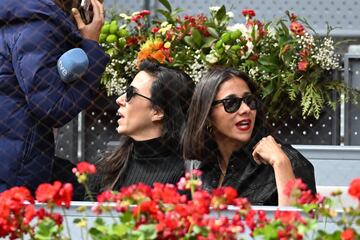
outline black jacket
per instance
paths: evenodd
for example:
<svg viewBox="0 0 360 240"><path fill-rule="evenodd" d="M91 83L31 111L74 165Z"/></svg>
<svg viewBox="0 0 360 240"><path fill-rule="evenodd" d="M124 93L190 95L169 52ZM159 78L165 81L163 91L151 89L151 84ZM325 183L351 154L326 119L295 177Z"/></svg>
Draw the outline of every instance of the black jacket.
<svg viewBox="0 0 360 240"><path fill-rule="evenodd" d="M275 179L275 175L272 166L263 164L257 165L252 156L253 146L263 137L267 135L266 133L257 133L248 144L244 147L235 151L231 156L228 164L228 168L222 184L224 186L229 186L233 187L237 190L240 197L246 197L253 205L278 205L278 197ZM290 160L296 178L301 178L305 184L306 183L313 193L316 193L316 188L313 165L300 153L290 145L286 144L282 144L282 148ZM216 157L212 157L200 163L199 169L204 173L202 175L203 189L210 190L218 187L221 172Z"/></svg>

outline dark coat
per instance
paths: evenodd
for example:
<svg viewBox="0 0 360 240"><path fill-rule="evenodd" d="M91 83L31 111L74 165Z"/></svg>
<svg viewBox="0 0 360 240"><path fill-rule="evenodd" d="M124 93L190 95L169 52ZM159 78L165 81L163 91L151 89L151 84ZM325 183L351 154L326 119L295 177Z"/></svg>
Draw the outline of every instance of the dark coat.
<svg viewBox="0 0 360 240"><path fill-rule="evenodd" d="M0 0L0 139L0 184L10 187L17 185L24 185L34 190L38 184L49 181L51 172L54 153L54 140L52 128L62 126L75 117L78 113L89 105L98 87L100 78L109 59L97 42L83 39L72 20L51 0L18 0L14 1ZM61 81L56 65L58 59L64 52L75 47L80 47L86 52L89 58L89 69L83 76L72 83L65 83Z"/></svg>
<svg viewBox="0 0 360 240"><path fill-rule="evenodd" d="M267 136L267 131L258 131L253 137L251 141L244 147L234 152L231 156L228 164L228 168L222 186L230 186L236 189L240 197L246 197L253 205L278 205L278 196L275 179L275 175L272 166L263 164L257 165L252 156L253 146L263 137ZM315 195L316 192L316 188L314 172L314 167L304 156L290 145L286 144L282 144L282 149L291 161L292 167L296 178L301 178L306 185L310 188ZM212 157L200 163L199 169L204 173L202 175L203 189L210 190L218 187L219 180L221 172L216 157Z"/></svg>

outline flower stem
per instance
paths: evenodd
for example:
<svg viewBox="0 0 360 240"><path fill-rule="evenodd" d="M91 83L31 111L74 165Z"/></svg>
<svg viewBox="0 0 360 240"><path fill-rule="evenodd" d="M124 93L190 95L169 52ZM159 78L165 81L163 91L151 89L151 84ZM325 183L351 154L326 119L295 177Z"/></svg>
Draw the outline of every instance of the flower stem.
<svg viewBox="0 0 360 240"><path fill-rule="evenodd" d="M95 202L95 200L87 184L85 182L83 185L85 189L86 193L91 201L94 202Z"/></svg>
<svg viewBox="0 0 360 240"><path fill-rule="evenodd" d="M70 240L72 239L71 236L70 229L68 221L68 218L66 216L66 212L64 207L62 207L63 215L65 219L65 222L68 234Z"/></svg>

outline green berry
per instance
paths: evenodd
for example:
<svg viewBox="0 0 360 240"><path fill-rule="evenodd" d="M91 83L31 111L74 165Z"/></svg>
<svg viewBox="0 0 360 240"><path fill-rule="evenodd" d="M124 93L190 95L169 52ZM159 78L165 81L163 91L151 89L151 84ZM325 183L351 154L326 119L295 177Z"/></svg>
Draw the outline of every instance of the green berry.
<svg viewBox="0 0 360 240"><path fill-rule="evenodd" d="M239 38L240 38L241 34L240 30L236 30L232 32L231 33L231 40L235 40Z"/></svg>
<svg viewBox="0 0 360 240"><path fill-rule="evenodd" d="M221 40L226 44L228 44L231 40L231 36L230 32L225 32L227 33L223 33L221 36Z"/></svg>
<svg viewBox="0 0 360 240"><path fill-rule="evenodd" d="M112 25L111 23L109 30L111 35L112 34L117 34L118 30L118 26L116 25Z"/></svg>
<svg viewBox="0 0 360 240"><path fill-rule="evenodd" d="M218 49L222 48L223 42L220 38L219 42L218 40L215 46L216 49Z"/></svg>
<svg viewBox="0 0 360 240"><path fill-rule="evenodd" d="M100 32L99 41L101 43L105 43L107 36L107 34L101 33Z"/></svg>
<svg viewBox="0 0 360 240"><path fill-rule="evenodd" d="M105 34L109 34L110 30L110 24L104 24L101 30L101 33Z"/></svg>
<svg viewBox="0 0 360 240"><path fill-rule="evenodd" d="M117 36L113 34L111 34L106 37L106 42L109 43L115 43L117 40Z"/></svg>
<svg viewBox="0 0 360 240"><path fill-rule="evenodd" d="M126 28L120 28L118 32L118 35L121 37L125 37L129 34L128 33Z"/></svg>

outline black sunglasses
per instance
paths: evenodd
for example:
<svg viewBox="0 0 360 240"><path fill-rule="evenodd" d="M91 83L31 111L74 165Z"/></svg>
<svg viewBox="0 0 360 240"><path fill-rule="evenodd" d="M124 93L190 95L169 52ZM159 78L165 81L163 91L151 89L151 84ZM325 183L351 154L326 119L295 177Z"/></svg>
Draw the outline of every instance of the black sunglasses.
<svg viewBox="0 0 360 240"><path fill-rule="evenodd" d="M222 103L224 107L224 110L228 113L233 113L237 111L240 107L242 102L243 102L252 110L256 110L257 108L257 101L254 95L248 95L242 98L233 96L234 97L228 97L224 99L214 101L212 104L212 106Z"/></svg>
<svg viewBox="0 0 360 240"><path fill-rule="evenodd" d="M135 87L131 86L129 86L122 95L125 94L125 101L128 102L136 95L140 96L152 102L152 99L136 92L138 90Z"/></svg>

